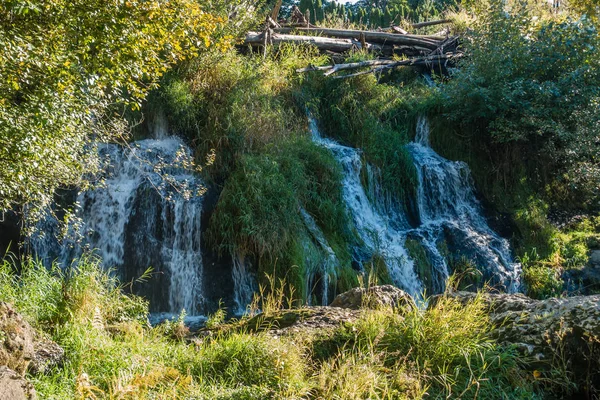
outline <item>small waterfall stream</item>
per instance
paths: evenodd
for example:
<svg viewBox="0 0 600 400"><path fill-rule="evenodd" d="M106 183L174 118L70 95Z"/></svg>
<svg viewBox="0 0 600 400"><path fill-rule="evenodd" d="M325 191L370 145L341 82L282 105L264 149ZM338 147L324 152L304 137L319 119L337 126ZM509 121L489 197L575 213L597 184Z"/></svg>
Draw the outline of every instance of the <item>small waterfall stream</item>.
<svg viewBox="0 0 600 400"><path fill-rule="evenodd" d="M474 192L470 171L465 163L446 160L437 154L429 145L429 127L426 118L419 118L415 141L408 145L408 149L413 158L418 175L417 203L419 224L416 228L409 225L406 216L381 187L378 178L380 172L374 167L367 164L366 168L369 178L369 187L366 191L361 182L360 173L363 167L359 150L341 145L320 135L316 121L311 117L310 126L314 142L329 149L343 168L343 197L357 232L366 247L367 253L379 255L385 260L392 282L414 295L420 294L425 288L416 271L415 261L411 257L406 245L406 239L416 240L424 250L431 269L430 289L437 293L442 292L449 274L449 257L459 254L478 268L486 281L504 290L511 292L518 290L519 284L520 266L513 262L508 241L500 237L488 226ZM440 250L446 245L446 253Z"/></svg>
<svg viewBox="0 0 600 400"><path fill-rule="evenodd" d="M165 137L156 140L151 139L135 142L128 146L109 144L99 147L99 155L106 163L101 178L103 182L92 190L80 192L77 197L77 222L70 225L68 239L60 245L52 234L32 239L31 244L36 254L47 263L57 260L64 265L81 256L85 251L94 250L107 268L114 268L122 280L126 282L137 279L150 265L157 276L158 284L143 295L149 297L156 312L178 313L184 308L189 315L196 315L202 312L203 305L202 288L201 219L203 185L199 177L181 166L184 159L190 157L190 151L181 140L175 137ZM47 228L54 224L51 219L44 222Z"/></svg>
<svg viewBox="0 0 600 400"><path fill-rule="evenodd" d="M314 141L330 150L343 168L343 197L358 234L370 253L380 255L387 265L390 277L396 285L414 295L418 295L423 288L414 270L414 264L404 246L405 236L403 229L394 222L402 218L394 218L379 211L384 207L375 207L369 199L366 192L361 183L360 174L362 166L361 155L359 150L341 145L334 141L320 136L315 119L311 119L311 131Z"/></svg>
<svg viewBox="0 0 600 400"><path fill-rule="evenodd" d="M473 262L483 274L484 279L506 291L513 292L518 290L520 270L520 265L513 261L508 241L500 237L489 227L475 194L471 174L466 163L444 159L431 148L429 142L430 128L426 118L422 117L418 119L415 141L407 145L417 169L418 183L417 197L420 225L414 232L429 255L430 260L437 273L433 276L445 280L448 276L447 260L440 252L437 245L442 240L452 245L452 252L461 254ZM437 281L434 286L439 287L444 283Z"/></svg>

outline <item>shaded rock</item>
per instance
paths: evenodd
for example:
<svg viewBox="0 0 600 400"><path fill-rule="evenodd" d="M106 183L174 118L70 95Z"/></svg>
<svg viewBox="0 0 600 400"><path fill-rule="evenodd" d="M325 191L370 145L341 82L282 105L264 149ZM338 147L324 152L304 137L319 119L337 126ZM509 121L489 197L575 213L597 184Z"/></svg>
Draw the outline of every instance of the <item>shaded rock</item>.
<svg viewBox="0 0 600 400"><path fill-rule="evenodd" d="M240 331L248 333L257 332L267 332L273 336L296 335L294 334L308 335L325 332L336 328L348 322L356 321L363 312L360 310L353 310L334 307L320 306L316 307L309 307L297 309L280 310L267 314L259 314L240 324L227 324L212 328L203 329L195 333L194 336L189 338L190 342L194 343L214 336L218 333L236 331Z"/></svg>
<svg viewBox="0 0 600 400"><path fill-rule="evenodd" d="M594 267L596 268L600 268L600 250L592 250L590 254L590 264Z"/></svg>
<svg viewBox="0 0 600 400"><path fill-rule="evenodd" d="M580 269L573 269L564 271L562 278L565 283L565 290L572 295L591 295L600 293L600 265L597 265L590 263L591 264Z"/></svg>
<svg viewBox="0 0 600 400"><path fill-rule="evenodd" d="M4 366L0 366L0 400L33 400L37 398L35 391L32 385L21 377L20 374Z"/></svg>
<svg viewBox="0 0 600 400"><path fill-rule="evenodd" d="M296 321L286 326L275 326L271 329L271 333L278 335L302 334L306 333L317 332L334 329L346 323L356 321L359 317L361 312L357 310L346 309L334 307L324 307L312 307L306 310L307 312L298 314Z"/></svg>
<svg viewBox="0 0 600 400"><path fill-rule="evenodd" d="M36 334L33 328L8 304L2 302L0 305L0 365L6 366L23 376L30 362L34 355L34 342Z"/></svg>
<svg viewBox="0 0 600 400"><path fill-rule="evenodd" d="M384 307L394 307L392 308L405 307L412 310L415 306L414 301L410 295L400 289L390 285L384 285L371 287L367 289L363 288L354 288L337 296L329 307L333 307L357 310L361 308L370 308L374 309Z"/></svg>
<svg viewBox="0 0 600 400"><path fill-rule="evenodd" d="M46 339L36 340L34 344L34 354L28 369L28 372L34 375L39 374L44 374L50 369L63 363L65 356L64 349L54 342Z"/></svg>
<svg viewBox="0 0 600 400"><path fill-rule="evenodd" d="M262 331L267 330L276 334L280 335L288 333L303 331L310 331L334 328L347 322L351 322L357 319L360 315L360 311L333 307L319 306L288 310L281 310L267 315L260 314L247 321L244 325L245 329L251 331Z"/></svg>

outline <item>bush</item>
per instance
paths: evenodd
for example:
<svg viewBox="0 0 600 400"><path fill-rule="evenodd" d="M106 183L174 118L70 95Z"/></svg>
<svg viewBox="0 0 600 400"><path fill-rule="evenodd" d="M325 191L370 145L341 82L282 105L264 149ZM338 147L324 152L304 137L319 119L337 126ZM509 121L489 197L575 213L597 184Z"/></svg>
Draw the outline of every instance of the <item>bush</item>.
<svg viewBox="0 0 600 400"><path fill-rule="evenodd" d="M469 56L449 82L440 89L441 108L445 110L445 116L456 123L464 135L484 135L487 150L497 147L508 158L516 147L529 157L516 164L500 165L505 175L515 168L525 164L528 178L537 192L566 208L581 208L593 210L598 207L597 188L598 148L592 144L599 124L598 95L600 86L599 59L589 56L600 47L597 24L584 16L551 16L524 2L515 5L507 12L502 1L490 0L477 5L477 17L465 43ZM544 193L545 187L553 187L552 192Z"/></svg>
<svg viewBox="0 0 600 400"><path fill-rule="evenodd" d="M431 398L446 398L458 395L481 398L535 398L534 390L526 375L519 367L517 354L514 350L501 347L490 338L491 325L480 298L464 305L449 297L442 296L434 300L430 299L430 307L426 310L417 309L403 315L392 310L369 311L356 322L339 329L330 336L314 340L312 352L324 361L319 380L329 393L338 393L343 390L353 394L351 398L413 398L422 396L426 391Z"/></svg>

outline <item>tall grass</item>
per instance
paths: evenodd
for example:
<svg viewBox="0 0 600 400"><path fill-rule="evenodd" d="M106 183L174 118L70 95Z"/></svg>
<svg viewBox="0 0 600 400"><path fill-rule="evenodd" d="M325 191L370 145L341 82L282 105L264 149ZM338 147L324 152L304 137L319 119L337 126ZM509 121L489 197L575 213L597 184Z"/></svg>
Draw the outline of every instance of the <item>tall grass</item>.
<svg viewBox="0 0 600 400"><path fill-rule="evenodd" d="M185 339L173 336L169 328L162 325L151 328L143 317L148 313L147 303L138 298L123 294L119 284L90 259L79 263L80 267L66 273L56 269L46 271L37 263L28 260L20 273L7 260L0 265L0 300L13 303L30 322L65 348L66 361L43 375L29 377L42 399L139 399L143 398L204 399L363 399L442 398L453 397L489 399L506 398L533 398L532 381L519 367L515 353L490 339L490 323L479 298L465 306L448 297L440 297L426 310L387 309L365 310L358 321L345 323L333 331L317 331L289 336L274 337L265 332L246 332L242 329L214 329L212 335ZM274 310L288 306L284 292L266 292L261 306Z"/></svg>

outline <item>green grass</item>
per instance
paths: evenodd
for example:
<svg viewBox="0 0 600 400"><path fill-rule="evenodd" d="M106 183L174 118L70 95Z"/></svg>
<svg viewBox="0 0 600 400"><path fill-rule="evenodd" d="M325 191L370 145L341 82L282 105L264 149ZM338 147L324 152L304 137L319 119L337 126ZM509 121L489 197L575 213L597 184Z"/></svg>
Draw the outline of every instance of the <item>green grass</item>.
<svg viewBox="0 0 600 400"><path fill-rule="evenodd" d="M450 298L441 297L427 310L399 310L385 309L365 311L357 321L343 325L334 330L288 337L272 337L266 333L246 331L242 322L221 322L243 329L216 329L213 335L199 337L192 341L183 340L187 330L177 321L151 328L145 321L149 306L142 299L125 295L117 282L99 269L97 262L87 259L69 273L52 270L45 273L37 263L26 262L20 276L7 260L1 266L0 287L14 289L0 291L0 300L12 302L31 323L62 346L66 353L66 362L45 375L29 376L41 398L56 399L80 398L117 399L159 398L238 399L307 399L338 398L343 399L376 398L387 399L412 398L442 398L459 395L484 399L511 398L533 398L535 392L529 375L520 368L515 352L494 342L490 336L491 325L478 298L465 306ZM270 314L287 304L283 291L264 292L263 306ZM218 316L213 319L215 329L222 319ZM29 278L35 272L37 279Z"/></svg>

